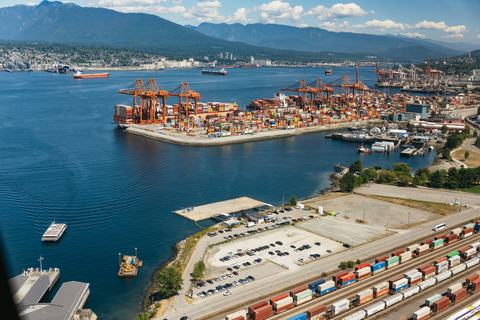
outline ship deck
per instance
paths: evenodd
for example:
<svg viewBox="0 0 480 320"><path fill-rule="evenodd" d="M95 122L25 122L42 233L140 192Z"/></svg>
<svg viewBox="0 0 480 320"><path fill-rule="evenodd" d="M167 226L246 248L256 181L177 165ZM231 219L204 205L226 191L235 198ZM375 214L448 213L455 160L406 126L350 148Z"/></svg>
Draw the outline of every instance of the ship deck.
<svg viewBox="0 0 480 320"><path fill-rule="evenodd" d="M175 211L173 212L177 214L194 221L199 221L211 218L223 214L229 214L233 213L247 210L252 209L258 206L266 205L266 203L247 197L241 197L234 199L194 207L190 210L184 209Z"/></svg>

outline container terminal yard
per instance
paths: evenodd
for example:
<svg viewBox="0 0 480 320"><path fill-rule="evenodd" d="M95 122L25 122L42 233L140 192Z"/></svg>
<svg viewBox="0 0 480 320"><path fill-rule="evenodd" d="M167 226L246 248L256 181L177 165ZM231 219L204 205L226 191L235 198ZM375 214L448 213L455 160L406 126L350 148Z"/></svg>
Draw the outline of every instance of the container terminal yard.
<svg viewBox="0 0 480 320"><path fill-rule="evenodd" d="M153 78L146 83L139 79L126 88L117 91L122 94L132 95L133 100L132 106L118 104L114 106L113 120L120 126L130 132L173 143L188 145L214 145L275 138L315 131L345 128L354 123L379 122L385 115L405 113L407 104L429 105L430 111L435 111L445 105L472 105L477 101L469 96L453 97L414 97L407 94L381 94L369 88L358 80L358 70L355 81L345 76L326 84L318 79L309 84L303 79L280 90L291 94L287 96L281 93L275 94L273 98L266 98L255 100L248 104L245 111L233 103L211 102L201 103L201 94L192 90L185 81L171 91L164 90ZM176 104L167 104L168 97L178 99Z"/></svg>
<svg viewBox="0 0 480 320"><path fill-rule="evenodd" d="M368 319L426 319L417 315L426 313L425 300L431 302L428 314L432 319L445 319L480 300L476 293L478 280L475 273L480 272L479 258L480 226L479 220L480 196L425 189L370 185L356 190L356 194L329 199L314 199L295 209L265 216L270 222L261 222L259 215L251 214L260 222L253 227L238 227L229 232L222 228L201 240L189 264L203 258L207 266L206 280L190 290L189 280L184 282L184 288L174 303L160 319L179 319L184 316L193 319L316 319L314 312L325 312L323 319L364 319L368 315ZM419 200L427 198L433 202L449 202L462 195L461 211L452 205L452 214L444 216L389 203L392 211L385 211L385 204L371 203L370 198L360 199L369 194L374 194ZM326 213L335 207L340 207L338 216L320 216L310 208L326 208ZM358 259L362 262L343 272L337 269L340 262ZM384 223L394 216L399 218L386 228ZM443 222L447 228L436 231L431 230ZM187 303L182 295L195 297ZM439 296L444 300L434 301ZM347 234L340 230L350 230Z"/></svg>

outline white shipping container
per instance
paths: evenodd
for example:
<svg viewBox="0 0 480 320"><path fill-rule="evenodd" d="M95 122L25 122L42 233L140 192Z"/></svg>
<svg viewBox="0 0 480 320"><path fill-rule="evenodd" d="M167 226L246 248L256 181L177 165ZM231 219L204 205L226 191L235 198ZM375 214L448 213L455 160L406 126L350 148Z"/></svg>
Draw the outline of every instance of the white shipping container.
<svg viewBox="0 0 480 320"><path fill-rule="evenodd" d="M451 268L459 264L460 262L460 258L461 260L460 256L453 256L452 258L448 259L449 263L449 267Z"/></svg>
<svg viewBox="0 0 480 320"><path fill-rule="evenodd" d="M430 314L430 307L424 307L419 310L415 312L414 311L413 318L415 320L421 319L421 318L426 316L426 315Z"/></svg>
<svg viewBox="0 0 480 320"><path fill-rule="evenodd" d="M320 291L323 291L327 289L335 286L335 284L333 280L328 280L330 281L327 281L319 286L320 287Z"/></svg>
<svg viewBox="0 0 480 320"><path fill-rule="evenodd" d="M462 229L463 228L458 228L451 230L450 234L455 234L459 235L461 233Z"/></svg>
<svg viewBox="0 0 480 320"><path fill-rule="evenodd" d="M302 304L308 301L312 300L312 296L311 296L298 300L296 300L295 304L298 305Z"/></svg>
<svg viewBox="0 0 480 320"><path fill-rule="evenodd" d="M471 249L465 251L464 254L464 258L471 256L476 253L476 249L475 248L471 248Z"/></svg>
<svg viewBox="0 0 480 320"><path fill-rule="evenodd" d="M409 278L408 277L410 283L419 279L422 279L422 273L418 272L417 273L410 275Z"/></svg>
<svg viewBox="0 0 480 320"><path fill-rule="evenodd" d="M414 269L409 271L405 273L404 272L404 277L407 278L412 274L414 274L418 272L418 270L416 269Z"/></svg>
<svg viewBox="0 0 480 320"><path fill-rule="evenodd" d="M370 267L367 267L357 270L356 275L358 276L362 276L371 272L371 268Z"/></svg>
<svg viewBox="0 0 480 320"><path fill-rule="evenodd" d="M306 290L305 290L294 295L294 297L293 297L295 301L301 299L306 298L304 297L312 296L312 290L308 289Z"/></svg>
<svg viewBox="0 0 480 320"><path fill-rule="evenodd" d="M408 252L403 253L399 255L400 259L411 258L412 256L412 251L408 251Z"/></svg>
<svg viewBox="0 0 480 320"><path fill-rule="evenodd" d="M344 299L340 301L339 302L332 304L332 314L335 315L339 314L340 313L349 309L349 303L350 303L348 299Z"/></svg>
<svg viewBox="0 0 480 320"><path fill-rule="evenodd" d="M407 247L406 250L407 252L411 251L413 252L421 245L419 244L414 244L412 245Z"/></svg>
<svg viewBox="0 0 480 320"><path fill-rule="evenodd" d="M437 281L435 277L431 278L418 284L419 287L422 291L436 284Z"/></svg>
<svg viewBox="0 0 480 320"><path fill-rule="evenodd" d="M427 251L429 250L429 246L430 245L427 244L419 246L416 250L417 255L418 254L422 252Z"/></svg>
<svg viewBox="0 0 480 320"><path fill-rule="evenodd" d="M452 275L455 275L466 270L466 265L463 263L455 267L450 269L450 270L452 273Z"/></svg>
<svg viewBox="0 0 480 320"><path fill-rule="evenodd" d="M434 277L437 281L437 283L438 283L447 279L451 277L452 276L452 272L450 270L446 270L448 271L445 271Z"/></svg>
<svg viewBox="0 0 480 320"><path fill-rule="evenodd" d="M228 315L226 316L226 320L236 319L234 318L239 317L241 316L246 317L246 315L247 311L245 310L240 310L236 312Z"/></svg>
<svg viewBox="0 0 480 320"><path fill-rule="evenodd" d="M365 298L366 297L372 296L373 294L373 290L371 289L367 289L365 290L360 292L356 295L356 299L360 301L361 300Z"/></svg>
<svg viewBox="0 0 480 320"><path fill-rule="evenodd" d="M435 265L436 269L436 273L439 274L448 269L449 265L449 262L447 261L443 261Z"/></svg>
<svg viewBox="0 0 480 320"><path fill-rule="evenodd" d="M389 288L389 286L388 282L384 282L382 283L381 283L373 287L374 292L376 293L384 290Z"/></svg>
<svg viewBox="0 0 480 320"><path fill-rule="evenodd" d="M369 306L368 306L363 309L366 313L367 318L368 317L376 313L385 309L385 304L382 300L382 302L378 302Z"/></svg>
<svg viewBox="0 0 480 320"><path fill-rule="evenodd" d="M402 301L403 300L403 296L401 293L397 293L382 300L385 304L386 309L387 308L397 303Z"/></svg>
<svg viewBox="0 0 480 320"><path fill-rule="evenodd" d="M475 249L477 252L478 250L478 249L480 246L480 242L476 242L476 243L471 244L471 247Z"/></svg>
<svg viewBox="0 0 480 320"><path fill-rule="evenodd" d="M290 296L283 299L279 300L274 303L275 308L277 309L293 303L293 298Z"/></svg>
<svg viewBox="0 0 480 320"><path fill-rule="evenodd" d="M447 293L449 296L455 292L461 289L462 287L462 283L458 282L460 283L456 283L452 285L447 288Z"/></svg>
<svg viewBox="0 0 480 320"><path fill-rule="evenodd" d="M418 293L420 290L419 286L415 285L411 287L404 290L401 294L403 295L403 299L406 299Z"/></svg>
<svg viewBox="0 0 480 320"><path fill-rule="evenodd" d="M408 284L408 280L405 278L403 279L399 279L401 280L396 281L392 284L392 288L395 290L400 287L404 286L404 285Z"/></svg>
<svg viewBox="0 0 480 320"><path fill-rule="evenodd" d="M348 316L343 318L342 320L361 320L365 319L366 313L364 310L360 310Z"/></svg>

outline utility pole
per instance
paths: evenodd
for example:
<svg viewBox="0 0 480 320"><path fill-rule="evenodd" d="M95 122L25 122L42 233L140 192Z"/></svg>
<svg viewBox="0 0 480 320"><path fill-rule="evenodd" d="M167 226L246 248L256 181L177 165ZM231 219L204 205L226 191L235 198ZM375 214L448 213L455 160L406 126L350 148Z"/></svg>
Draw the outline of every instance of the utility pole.
<svg viewBox="0 0 480 320"><path fill-rule="evenodd" d="M409 211L408 216L408 226L410 223L410 214L411 214Z"/></svg>
<svg viewBox="0 0 480 320"><path fill-rule="evenodd" d="M365 208L363 211L363 220L362 220L364 224L365 222Z"/></svg>

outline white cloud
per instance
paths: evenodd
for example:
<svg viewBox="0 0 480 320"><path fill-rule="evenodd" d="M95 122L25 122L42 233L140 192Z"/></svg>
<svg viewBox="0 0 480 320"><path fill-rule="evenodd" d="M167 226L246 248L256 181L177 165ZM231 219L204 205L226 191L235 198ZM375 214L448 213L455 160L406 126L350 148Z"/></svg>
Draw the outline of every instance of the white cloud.
<svg viewBox="0 0 480 320"><path fill-rule="evenodd" d="M480 39L480 34L476 34L478 35L476 37Z"/></svg>
<svg viewBox="0 0 480 320"><path fill-rule="evenodd" d="M369 13L361 8L361 7L354 3L342 4L344 3L336 3L331 8L327 8L321 5L311 9L304 15L312 15L316 16L320 20L336 20L344 18L358 16L363 16Z"/></svg>
<svg viewBox="0 0 480 320"><path fill-rule="evenodd" d="M195 6L188 10L194 18L195 17L198 22L206 22L219 21L223 21L224 17L220 15L218 9L221 5L220 1L217 0L213 1L202 1L198 2ZM184 17L185 19L185 14Z"/></svg>
<svg viewBox="0 0 480 320"><path fill-rule="evenodd" d="M464 33L468 32L468 31L464 25L458 25L460 26L455 26L447 27L444 31L448 33L456 33L454 34Z"/></svg>
<svg viewBox="0 0 480 320"><path fill-rule="evenodd" d="M239 22L247 22L250 20L247 18L247 14L251 12L245 8L239 8L234 14L233 18L230 19Z"/></svg>
<svg viewBox="0 0 480 320"><path fill-rule="evenodd" d="M172 4L177 5L182 5L183 1L184 0L172 0Z"/></svg>
<svg viewBox="0 0 480 320"><path fill-rule="evenodd" d="M106 7L130 7L136 5L144 5L151 6L166 2L166 0L100 0L98 3L99 6Z"/></svg>
<svg viewBox="0 0 480 320"><path fill-rule="evenodd" d="M292 8L288 2L283 2L279 0L275 0L267 4L263 4L259 6L254 7L254 11L260 12L261 20L268 23L275 23L275 19L282 20L291 20L295 21L299 20L303 11L303 6L296 6Z"/></svg>
<svg viewBox="0 0 480 320"><path fill-rule="evenodd" d="M170 8L169 7L169 12L172 13L179 14L183 14L187 12L185 11L187 11L185 7L181 6L175 6Z"/></svg>
<svg viewBox="0 0 480 320"><path fill-rule="evenodd" d="M297 25L297 27L302 28L310 27L309 26L309 25L305 23L304 23Z"/></svg>
<svg viewBox="0 0 480 320"><path fill-rule="evenodd" d="M28 2L27 1L26 6L35 6L37 5L33 2Z"/></svg>
<svg viewBox="0 0 480 320"><path fill-rule="evenodd" d="M416 23L416 24L412 26L407 26L410 28L428 29L439 30L449 33L459 34L468 32L468 31L465 25L451 26L450 27L446 25L444 21L438 22L428 21L424 20L424 21Z"/></svg>
<svg viewBox="0 0 480 320"><path fill-rule="evenodd" d="M463 34L449 34L451 35L446 35L441 38L448 38L459 39L464 38Z"/></svg>
<svg viewBox="0 0 480 320"><path fill-rule="evenodd" d="M329 31L340 32L352 32L355 30L352 28L356 26L349 26L349 23L346 21L343 22L338 24L334 22L327 21L319 25L319 27L323 28Z"/></svg>
<svg viewBox="0 0 480 320"><path fill-rule="evenodd" d="M415 32L413 33L400 33L401 35L411 38L417 38L417 37L422 39L426 38L426 36L422 34Z"/></svg>
<svg viewBox="0 0 480 320"><path fill-rule="evenodd" d="M405 26L401 23L395 23L395 22L391 20L387 20L381 21L374 19L375 20L368 21L363 25L367 28L368 28L381 30L382 32L386 30L386 29L390 29L405 30Z"/></svg>

